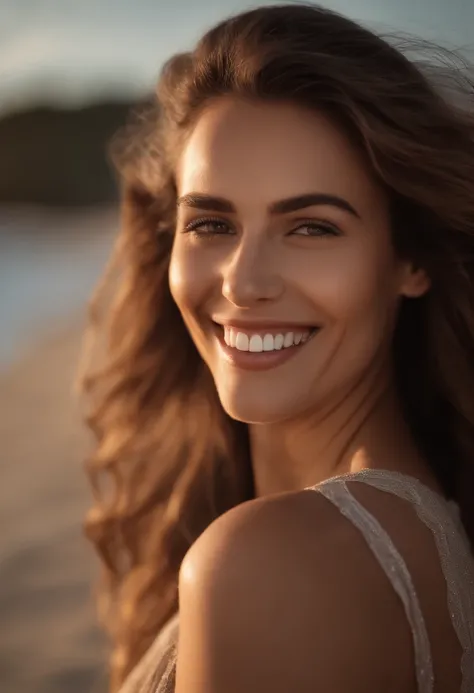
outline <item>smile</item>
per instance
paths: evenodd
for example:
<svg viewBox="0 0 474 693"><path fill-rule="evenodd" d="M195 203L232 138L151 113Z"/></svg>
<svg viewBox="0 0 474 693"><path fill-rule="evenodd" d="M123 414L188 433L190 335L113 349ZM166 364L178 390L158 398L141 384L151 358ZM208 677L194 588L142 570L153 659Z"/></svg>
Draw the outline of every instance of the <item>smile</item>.
<svg viewBox="0 0 474 693"><path fill-rule="evenodd" d="M266 370L282 364L298 353L304 346L321 328L298 325L293 326L259 327L224 325L214 323L220 351L225 360L235 367L251 370Z"/></svg>
<svg viewBox="0 0 474 693"><path fill-rule="evenodd" d="M305 343L311 334L311 328L298 328L298 331L288 331L283 328L275 333L271 331L260 332L256 331L244 331L239 328L235 328L231 326L224 326L224 340L227 346L234 348L240 351L247 351L255 353L276 351Z"/></svg>

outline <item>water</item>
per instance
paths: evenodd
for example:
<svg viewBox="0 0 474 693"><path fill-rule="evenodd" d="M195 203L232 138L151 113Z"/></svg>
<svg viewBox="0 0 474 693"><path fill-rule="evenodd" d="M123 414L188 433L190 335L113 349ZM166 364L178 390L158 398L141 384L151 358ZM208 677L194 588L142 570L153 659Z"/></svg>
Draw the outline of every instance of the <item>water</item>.
<svg viewBox="0 0 474 693"><path fill-rule="evenodd" d="M87 300L106 262L117 223L117 213L108 209L65 212L36 209L7 210L0 208L0 462L3 483L0 489L0 524L2 531L0 546L0 690L27 693L103 693L106 689L106 651L93 605L92 588L96 581L97 562L92 548L82 536L82 522L91 500L82 464L89 451L89 442L79 409L71 391L79 351L81 323ZM43 342L41 334L70 325L63 338ZM21 351L29 352L19 368L8 368L21 357Z"/></svg>
<svg viewBox="0 0 474 693"><path fill-rule="evenodd" d="M87 300L103 268L111 248L113 234L117 224L116 213L111 209L74 212L52 212L37 210L0 210L0 369L6 369L34 339L40 333L51 325L69 320L84 311Z"/></svg>

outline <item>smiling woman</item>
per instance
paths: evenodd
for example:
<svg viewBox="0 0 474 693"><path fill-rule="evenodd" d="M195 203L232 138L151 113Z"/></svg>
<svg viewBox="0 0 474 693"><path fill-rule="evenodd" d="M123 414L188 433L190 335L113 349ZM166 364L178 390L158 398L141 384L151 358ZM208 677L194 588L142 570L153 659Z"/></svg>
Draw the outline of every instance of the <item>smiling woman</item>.
<svg viewBox="0 0 474 693"><path fill-rule="evenodd" d="M411 259L396 256L391 239L388 196L374 179L363 158L345 134L324 114L310 112L296 105L257 103L227 97L209 106L196 123L183 149L177 172L177 188L182 200L193 199L193 205L179 204L170 272L170 290L192 337L213 376L221 403L228 414L241 421L268 424L323 411L337 392L345 395L365 369L388 355L400 296L421 295L429 287L425 270L412 268ZM284 349L284 337L295 331L304 336L297 348L270 355L255 348L267 337L268 347ZM213 326L226 325L235 335L235 344L225 349ZM376 376L378 390L382 391L389 376L385 369ZM259 470L254 461L254 475L260 492ZM251 375L234 366L253 366ZM269 365L283 367L277 371L267 370ZM301 479L303 487L313 479ZM215 216L201 216L207 211Z"/></svg>
<svg viewBox="0 0 474 693"><path fill-rule="evenodd" d="M89 466L98 501L87 527L104 560L104 604L115 646L111 690L137 693L277 693L285 691L467 693L474 688L474 584L472 494L474 439L474 267L474 120L396 49L350 20L314 6L279 6L257 9L225 21L207 33L192 52L176 56L163 69L155 104L115 141L115 157L123 182L123 228L112 270L122 268L112 305L99 314L107 282L96 299L93 328L105 325L108 337L104 368L83 380L91 401L90 422L99 442ZM471 84L454 70L452 87L471 98ZM113 495L101 491L102 476L113 477Z"/></svg>

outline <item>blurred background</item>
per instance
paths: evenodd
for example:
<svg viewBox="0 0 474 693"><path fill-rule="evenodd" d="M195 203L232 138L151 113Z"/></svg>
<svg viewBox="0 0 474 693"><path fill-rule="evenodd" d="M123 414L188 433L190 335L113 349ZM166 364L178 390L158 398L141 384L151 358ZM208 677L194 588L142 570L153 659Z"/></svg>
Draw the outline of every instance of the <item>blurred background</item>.
<svg viewBox="0 0 474 693"><path fill-rule="evenodd" d="M72 395L72 385L85 319L85 304L105 262L117 230L117 189L105 156L105 143L124 119L131 104L151 92L163 61L172 53L190 47L202 31L226 15L259 4L236 0L19 0L0 0L0 472L0 690L10 693L103 693L106 689L106 644L96 625L92 594L98 566L92 551L82 537L81 522L90 500L81 464L90 443L81 423L78 406ZM474 43L474 1L468 0L327 0L326 6L344 12L380 31L409 31L470 53Z"/></svg>

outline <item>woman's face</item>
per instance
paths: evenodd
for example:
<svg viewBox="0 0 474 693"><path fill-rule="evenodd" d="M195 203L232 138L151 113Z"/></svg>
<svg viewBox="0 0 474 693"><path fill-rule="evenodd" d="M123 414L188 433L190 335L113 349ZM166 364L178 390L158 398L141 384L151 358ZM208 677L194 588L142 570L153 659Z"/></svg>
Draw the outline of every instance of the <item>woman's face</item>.
<svg viewBox="0 0 474 693"><path fill-rule="evenodd" d="M417 296L427 289L425 276L397 258L391 243L388 201L349 139L324 116L294 106L246 102L221 98L202 114L183 149L177 173L178 201L177 226L170 268L170 288L191 336L213 376L223 407L231 417L247 422L277 422L308 414L348 391L382 365L389 368L389 349L400 295Z"/></svg>

